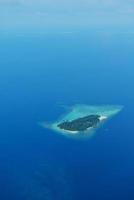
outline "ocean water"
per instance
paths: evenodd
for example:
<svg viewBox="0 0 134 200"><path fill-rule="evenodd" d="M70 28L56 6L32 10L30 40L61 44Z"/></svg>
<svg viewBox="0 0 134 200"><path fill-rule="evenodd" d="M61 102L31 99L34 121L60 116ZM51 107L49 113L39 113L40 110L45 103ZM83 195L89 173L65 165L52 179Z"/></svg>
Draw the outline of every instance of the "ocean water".
<svg viewBox="0 0 134 200"><path fill-rule="evenodd" d="M80 31L69 33L54 33L37 36L29 35L19 36L15 35L5 36L1 35L0 40L0 137L0 200L7 200L90 200L115 200L119 199L126 200L134 200L134 128L133 124L134 102L134 95L133 90L134 80L133 76L134 72L133 50L134 44L133 36L127 33L93 33ZM76 140L65 137L50 130L44 129L37 123L41 121L53 121L59 117L64 111L64 107L72 106L76 104L101 105L123 105L124 107L122 111L98 130L92 139L82 140Z"/></svg>

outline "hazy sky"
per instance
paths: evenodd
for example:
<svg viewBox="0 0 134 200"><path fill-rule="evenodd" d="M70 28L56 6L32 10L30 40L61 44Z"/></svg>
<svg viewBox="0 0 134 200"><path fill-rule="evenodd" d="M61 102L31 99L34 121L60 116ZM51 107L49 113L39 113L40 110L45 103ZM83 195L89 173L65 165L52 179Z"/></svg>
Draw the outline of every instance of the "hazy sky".
<svg viewBox="0 0 134 200"><path fill-rule="evenodd" d="M0 27L8 29L16 27L20 28L25 27L29 28L30 27L38 27L42 28L54 26L63 26L72 27L76 26L92 27L96 26L103 27L109 26L120 27L133 27L134 15L134 0L0 0Z"/></svg>

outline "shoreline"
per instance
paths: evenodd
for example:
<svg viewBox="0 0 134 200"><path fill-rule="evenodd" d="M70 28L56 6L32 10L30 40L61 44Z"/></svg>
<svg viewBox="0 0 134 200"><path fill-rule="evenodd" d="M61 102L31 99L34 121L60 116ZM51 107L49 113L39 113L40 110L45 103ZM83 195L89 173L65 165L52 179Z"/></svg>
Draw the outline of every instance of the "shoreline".
<svg viewBox="0 0 134 200"><path fill-rule="evenodd" d="M56 129L57 129L62 132L71 134L75 134L73 135L81 133L84 132L82 133L88 132L96 127L90 127L88 128L84 131L73 131L59 128L56 124ZM99 117L100 122L98 123L102 123L101 122L108 119L108 117L107 117L103 115Z"/></svg>

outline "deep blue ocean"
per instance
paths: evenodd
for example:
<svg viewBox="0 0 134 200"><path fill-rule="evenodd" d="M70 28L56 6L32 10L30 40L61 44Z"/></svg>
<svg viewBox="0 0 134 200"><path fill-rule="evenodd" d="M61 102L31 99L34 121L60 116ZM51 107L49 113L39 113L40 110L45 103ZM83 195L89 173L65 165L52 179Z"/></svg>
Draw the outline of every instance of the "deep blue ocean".
<svg viewBox="0 0 134 200"><path fill-rule="evenodd" d="M134 200L134 94L133 90L134 84L134 40L133 35L126 33L108 33L100 32L92 33L89 31L69 32L54 33L43 35L9 35L0 37L0 145L0 200L102 200ZM58 118L65 111L63 106L71 106L77 104L100 105L124 105L123 110L101 127L91 139L83 140L78 140L67 138L50 130L45 129L39 126L39 122L46 121L52 121Z"/></svg>

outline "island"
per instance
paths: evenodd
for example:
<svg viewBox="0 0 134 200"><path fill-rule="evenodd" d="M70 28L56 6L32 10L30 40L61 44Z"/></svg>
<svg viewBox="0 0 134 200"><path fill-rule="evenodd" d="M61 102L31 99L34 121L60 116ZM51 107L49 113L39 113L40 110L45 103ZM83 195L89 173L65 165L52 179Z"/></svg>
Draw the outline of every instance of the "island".
<svg viewBox="0 0 134 200"><path fill-rule="evenodd" d="M111 118L122 110L123 106L117 105L87 105L81 104L83 105L75 105L68 108L68 109L63 116L63 113L59 119L54 122L50 123L43 122L39 124L45 128L49 128L49 129L68 137L75 138L88 138L94 135L94 134L98 128L104 124L107 120L111 119Z"/></svg>
<svg viewBox="0 0 134 200"><path fill-rule="evenodd" d="M92 127L96 127L100 121L101 116L99 115L89 115L84 117L76 119L75 119L71 121L66 121L61 123L57 125L60 129L63 129L69 131L85 131Z"/></svg>

